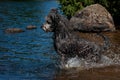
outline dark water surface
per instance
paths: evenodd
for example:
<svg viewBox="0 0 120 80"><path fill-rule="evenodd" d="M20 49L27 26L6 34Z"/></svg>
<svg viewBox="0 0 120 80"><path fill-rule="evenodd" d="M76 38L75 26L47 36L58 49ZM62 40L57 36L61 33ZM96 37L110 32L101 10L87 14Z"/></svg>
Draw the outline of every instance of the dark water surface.
<svg viewBox="0 0 120 80"><path fill-rule="evenodd" d="M55 69L55 64L54 66L55 61L53 55L57 55L56 54L52 45L52 42L51 33L45 33L40 27L44 21L44 18L48 13L51 8L55 8L58 7L58 3L54 0L43 0L45 1L41 1L17 2L0 2L0 80L52 80L56 70ZM7 28L17 28L15 27L24 29L24 30L26 31L22 33L10 34L5 33L4 30ZM32 25L33 25L37 26L37 29L34 30L25 30L25 26Z"/></svg>
<svg viewBox="0 0 120 80"><path fill-rule="evenodd" d="M9 1L4 2L0 1L0 80L120 80L120 65L119 67L120 61L120 32L119 30L115 32L106 33L104 34L110 38L111 46L111 48L103 55L108 57L104 57L105 60L103 60L104 63L95 65L95 66L108 65L110 66L103 67L105 66L100 67L87 69L81 70L80 68L76 68L61 70L58 71L57 64L58 60L57 55L55 51L53 46L52 33L45 33L40 27L44 21L44 18L48 13L51 8L55 8L58 7L58 3L54 0L44 0L40 1L32 1L26 2L28 1L18 2L13 2ZM22 33L8 34L3 31L7 28L17 28L21 28L25 30L26 31ZM37 29L31 30L26 30L26 26L28 26L29 25L33 25L37 26ZM80 36L84 36L87 34L82 34ZM92 37L88 36L89 37L91 38Z"/></svg>

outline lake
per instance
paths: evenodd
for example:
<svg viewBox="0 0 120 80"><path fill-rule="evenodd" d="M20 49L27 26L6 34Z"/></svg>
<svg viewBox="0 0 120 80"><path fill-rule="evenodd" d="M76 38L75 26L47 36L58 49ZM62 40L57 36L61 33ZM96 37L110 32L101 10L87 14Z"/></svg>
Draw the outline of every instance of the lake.
<svg viewBox="0 0 120 80"><path fill-rule="evenodd" d="M112 56L112 59L116 59L115 60L117 64L115 64L111 66L99 68L93 68L85 70L74 69L62 70L58 69L59 64L56 51L54 49L52 37L52 33L45 33L41 28L41 26L44 22L45 16L47 15L51 8L58 8L59 6L57 1L55 0L43 0L39 1L19 1L21 2L13 1L0 1L0 80L120 80L120 66L118 65L120 62L120 56L118 55L120 52L120 31L115 32L111 33L105 33L110 39L114 46L107 52L111 54L117 54ZM8 28L22 28L26 32L11 34L3 32ZM26 30L27 25L33 25L37 27L37 29L30 30Z"/></svg>
<svg viewBox="0 0 120 80"><path fill-rule="evenodd" d="M56 53L52 44L52 41L53 43L51 36L53 35L50 33L45 33L40 27L44 21L44 18L48 13L51 8L56 8L58 7L58 3L54 0L46 0L42 1L26 1L21 2L7 1L5 2L1 1L0 4L0 80L27 80L25 79L30 80L52 80L53 76L55 73L56 69L54 64L55 62L54 55L55 57ZM7 28L21 28L26 31L22 33L10 34L5 33L4 30ZM37 26L37 29L31 30L26 30L26 26L28 26L29 25L33 25Z"/></svg>

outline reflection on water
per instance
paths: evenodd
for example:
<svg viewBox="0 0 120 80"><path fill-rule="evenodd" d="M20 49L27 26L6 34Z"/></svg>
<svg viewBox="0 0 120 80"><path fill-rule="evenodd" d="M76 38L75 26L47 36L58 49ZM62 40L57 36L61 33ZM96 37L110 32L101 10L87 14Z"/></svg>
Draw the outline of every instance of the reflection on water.
<svg viewBox="0 0 120 80"><path fill-rule="evenodd" d="M36 79L41 80L52 80L53 76L55 73L55 61L54 57L56 54L52 45L51 33L45 33L40 27L42 24L44 20L45 14L46 16L50 9L50 8L57 7L58 5L58 3L54 0L46 0L42 1L32 1L26 2L12 2L8 1L4 2L0 2L0 80L21 80L25 79L36 80ZM25 30L25 27L29 25L33 25L37 26L37 29L29 31L29 30L22 33L12 34L8 34L4 33L4 31L6 28L10 28L14 27L21 28Z"/></svg>
<svg viewBox="0 0 120 80"><path fill-rule="evenodd" d="M111 33L106 33L104 34L108 35L111 41L112 45L110 49L105 53L103 59L101 60L106 60L107 61L103 63L109 64L107 63L112 61L110 61L111 59L114 64L112 66L99 68L100 67L94 68L93 69L94 66L92 63L91 67L92 66L91 68L88 64L88 68L84 70L79 69L81 68L76 68L64 70L58 70L56 66L58 58L53 46L52 33L45 33L40 27L44 21L45 14L46 16L51 8L58 7L58 3L54 0L43 0L41 1L17 2L11 1L13 2L8 1L4 2L0 2L0 80L55 80L105 80L120 80L120 74L119 76L120 70L120 66L116 65L120 63L120 54L119 56L120 50L120 31L115 32ZM5 28L11 28L14 27L21 28L25 30L26 31L22 33L10 34L4 33ZM30 31L25 29L25 27L29 25L34 25L38 28ZM97 63L97 65L95 67L99 65Z"/></svg>

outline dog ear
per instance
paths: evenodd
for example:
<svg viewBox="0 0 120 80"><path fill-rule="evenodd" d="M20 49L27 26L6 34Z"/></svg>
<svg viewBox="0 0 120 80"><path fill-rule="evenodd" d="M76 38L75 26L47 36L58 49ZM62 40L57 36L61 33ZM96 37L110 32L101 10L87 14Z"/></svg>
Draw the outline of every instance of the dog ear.
<svg viewBox="0 0 120 80"><path fill-rule="evenodd" d="M58 14L59 16L58 11L57 9L51 9L50 14L49 12L49 16L53 22L54 20L57 21L59 19Z"/></svg>
<svg viewBox="0 0 120 80"><path fill-rule="evenodd" d="M58 13L58 9L56 8L52 8L54 9L51 9L50 13L54 13L57 14Z"/></svg>

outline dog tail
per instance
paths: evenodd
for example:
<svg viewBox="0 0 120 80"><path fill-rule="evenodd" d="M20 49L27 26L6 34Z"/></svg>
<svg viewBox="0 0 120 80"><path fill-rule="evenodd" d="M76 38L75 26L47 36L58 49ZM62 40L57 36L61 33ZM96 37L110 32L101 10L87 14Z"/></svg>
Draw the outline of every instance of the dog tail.
<svg viewBox="0 0 120 80"><path fill-rule="evenodd" d="M101 36L103 38L104 42L103 46L102 47L102 51L104 51L108 49L109 49L110 45L110 41L108 37L100 33L97 33L97 35Z"/></svg>

